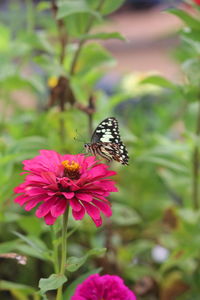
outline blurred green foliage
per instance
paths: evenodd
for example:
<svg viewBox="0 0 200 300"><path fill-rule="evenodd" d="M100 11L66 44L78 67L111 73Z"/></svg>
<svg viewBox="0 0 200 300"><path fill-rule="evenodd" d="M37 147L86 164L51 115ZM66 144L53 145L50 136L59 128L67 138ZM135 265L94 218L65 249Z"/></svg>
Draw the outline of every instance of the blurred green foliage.
<svg viewBox="0 0 200 300"><path fill-rule="evenodd" d="M34 216L34 212L25 212L13 202L14 195L13 189L22 179L19 175L22 169L21 161L37 155L39 149L51 149L64 153L76 153L83 152L83 142L78 141L79 137L90 140L91 120L93 129L105 117L114 115L119 119L122 137L129 151L130 157L130 165L125 167L113 162L112 168L117 171L116 180L120 191L111 197L113 215L110 220L104 220L104 227L96 229L87 218L80 222L70 221L69 266L70 276L66 285L65 295L68 300L77 283L82 281L89 273L100 272L120 275L135 291L139 299L184 299L199 299L199 264L200 230L199 161L200 110L200 24L198 7L194 7L197 13L196 17L180 10L170 10L187 25L180 32L181 44L175 53L181 64L184 76L183 83L178 84L156 75L148 77L137 84L137 93L127 87L135 84L135 78L123 78L111 96L94 87L115 62L111 55L99 41L110 38L124 39L119 33L105 33L100 30L105 17L122 5L122 0L109 0L39 1L36 5L32 0L21 1L8 1L1 11L0 36L0 132L0 180L1 184L0 197L0 254L16 252L28 256L28 263L23 267L11 259L0 258L0 299L37 300L42 298L38 291L38 282L41 277L48 278L40 282L43 292L49 289L46 283L55 288L59 283L55 277L52 263L53 247L51 236L56 234L56 228L52 229ZM63 110L61 97L57 88L64 77L66 96ZM91 104L90 99L94 99L95 112L88 113ZM167 254L161 259L163 248ZM49 297L53 299L54 294L50 292ZM59 278L63 283L66 278ZM152 86L160 87L154 90Z"/></svg>

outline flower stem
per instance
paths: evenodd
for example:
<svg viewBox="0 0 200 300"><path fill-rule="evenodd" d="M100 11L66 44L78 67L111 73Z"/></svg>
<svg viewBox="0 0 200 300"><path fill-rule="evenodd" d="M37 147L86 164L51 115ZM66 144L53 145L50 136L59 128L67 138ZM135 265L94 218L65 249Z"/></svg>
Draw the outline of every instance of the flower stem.
<svg viewBox="0 0 200 300"><path fill-rule="evenodd" d="M67 254L67 229L68 219L69 209L69 205L68 205L65 212L63 216L62 233L62 238L61 255L61 259L60 270L59 275L64 275L65 273L66 260ZM60 286L57 291L56 300L62 300L62 290L63 286Z"/></svg>
<svg viewBox="0 0 200 300"><path fill-rule="evenodd" d="M58 247L56 239L57 241L57 239L54 227L52 225L50 228L51 230L52 242L53 254L53 258L52 256L53 260L54 270L56 274L59 273L59 267L58 252Z"/></svg>
<svg viewBox="0 0 200 300"><path fill-rule="evenodd" d="M193 208L196 209L194 210L199 209L199 165L200 161L199 156L200 155L199 151L199 147L198 143L197 143L194 148L193 153L192 163L193 181L192 192L193 204ZM196 128L196 135L198 139L200 136L200 100L199 98L198 105L197 123Z"/></svg>

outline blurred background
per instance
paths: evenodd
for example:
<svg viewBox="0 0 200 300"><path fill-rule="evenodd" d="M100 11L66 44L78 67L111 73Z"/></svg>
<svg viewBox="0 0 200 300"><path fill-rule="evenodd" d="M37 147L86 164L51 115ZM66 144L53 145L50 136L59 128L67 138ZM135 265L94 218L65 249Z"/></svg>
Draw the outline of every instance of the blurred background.
<svg viewBox="0 0 200 300"><path fill-rule="evenodd" d="M52 149L61 153L84 153L83 144L90 141L91 133L105 117L114 116L118 119L122 138L129 151L130 163L128 167L113 163L111 168L117 171L116 181L120 191L111 197L113 216L108 220L104 220L104 227L96 229L87 218L80 222L70 221L70 228L76 231L71 235L68 248L69 256L83 257L89 249L107 247L106 255L100 257L92 256L87 263L71 274L65 293L65 299L70 300L69 286L78 278L96 272L119 275L136 294L139 300L199 300L199 218L199 154L198 145L200 131L199 100L200 69L199 8L194 1L164 0L117 0L113 2L109 0L86 0L62 1L0 0L0 184L0 300L39 300L38 282L41 277L47 277L54 271L46 254L52 251L52 230L41 220L36 218L33 211L27 212L13 203L14 196L13 188L24 179L20 176L23 160L35 157L40 149ZM28 257L26 265L18 264L12 252ZM48 299L54 299L54 292L49 292Z"/></svg>

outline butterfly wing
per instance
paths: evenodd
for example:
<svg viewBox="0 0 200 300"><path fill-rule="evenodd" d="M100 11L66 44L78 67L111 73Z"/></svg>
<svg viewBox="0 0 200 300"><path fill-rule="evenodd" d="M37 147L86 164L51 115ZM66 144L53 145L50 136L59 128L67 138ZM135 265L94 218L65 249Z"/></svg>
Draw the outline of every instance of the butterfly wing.
<svg viewBox="0 0 200 300"><path fill-rule="evenodd" d="M125 146L122 141L120 141L117 146L118 146L118 148L115 153L114 156L114 158L113 159L120 162L121 163L125 165L128 165L129 155L128 157L128 152Z"/></svg>
<svg viewBox="0 0 200 300"><path fill-rule="evenodd" d="M101 142L104 143L116 143L120 141L120 137L119 133L118 122L115 118L111 117L109 117L102 121L97 127L93 134L91 139L91 143Z"/></svg>
<svg viewBox="0 0 200 300"><path fill-rule="evenodd" d="M98 154L99 154L103 157L108 156L112 159L117 161L123 164L128 164L128 159L129 159L127 150L125 146L121 140L119 132L118 121L113 117L109 117L102 121L97 127L92 136L91 141L91 145L98 147Z"/></svg>

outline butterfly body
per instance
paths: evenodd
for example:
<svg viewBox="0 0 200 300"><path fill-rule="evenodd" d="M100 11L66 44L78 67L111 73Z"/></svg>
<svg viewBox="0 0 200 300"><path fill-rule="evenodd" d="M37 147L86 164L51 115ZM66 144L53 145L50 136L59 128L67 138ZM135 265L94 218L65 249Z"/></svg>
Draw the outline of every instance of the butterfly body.
<svg viewBox="0 0 200 300"><path fill-rule="evenodd" d="M110 161L114 160L126 165L128 165L128 153L125 146L122 142L120 137L118 125L118 121L114 118L113 117L109 117L101 122L97 127L93 134L91 139L91 143L85 144L85 146L86 150L94 155L98 155Z"/></svg>

